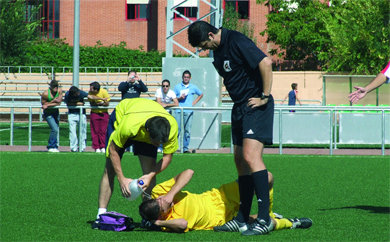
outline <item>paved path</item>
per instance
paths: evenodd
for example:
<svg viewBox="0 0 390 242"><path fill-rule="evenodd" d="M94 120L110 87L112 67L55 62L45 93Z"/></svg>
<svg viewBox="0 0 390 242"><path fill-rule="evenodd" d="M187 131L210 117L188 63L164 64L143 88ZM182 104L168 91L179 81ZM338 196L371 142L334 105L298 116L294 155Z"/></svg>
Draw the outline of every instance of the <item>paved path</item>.
<svg viewBox="0 0 390 242"><path fill-rule="evenodd" d="M329 149L319 148L283 148L283 154L290 154L313 155L329 155ZM381 155L381 149L337 149L333 151L333 155ZM12 151L16 152L21 151L28 151L28 146L18 146L0 145L0 151ZM196 153L230 153L230 148L222 148L217 150L213 149L214 150L197 150ZM46 146L32 146L31 149L32 152L47 152ZM265 148L264 151L265 154L279 154L279 148ZM70 152L69 147L61 147L58 149L62 152ZM95 152L91 147L87 147L85 152ZM390 155L390 149L385 149L385 155Z"/></svg>

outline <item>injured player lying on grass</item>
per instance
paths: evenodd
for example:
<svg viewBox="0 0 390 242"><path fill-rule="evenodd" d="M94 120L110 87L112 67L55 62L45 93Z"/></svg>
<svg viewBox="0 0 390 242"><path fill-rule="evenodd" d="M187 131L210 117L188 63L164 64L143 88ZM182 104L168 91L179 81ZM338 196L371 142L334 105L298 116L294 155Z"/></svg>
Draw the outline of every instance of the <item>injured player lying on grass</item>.
<svg viewBox="0 0 390 242"><path fill-rule="evenodd" d="M162 183L156 185L153 189L151 195L152 199L142 202L138 209L143 220L140 226L152 230L176 232L185 232L193 230L213 230L219 232L241 232L249 227L251 223L242 225L232 224L223 225L228 221L232 220L238 211L240 200L239 196L238 183L235 181L199 194L192 193L188 191L182 191L182 189L192 178L194 171L189 169L182 172L175 177ZM272 212L273 200L273 178L271 173L269 173L269 181L270 207L269 211L275 230L295 228L309 228L312 224L312 220L308 218L300 218L288 219ZM251 221L255 220L256 216L251 216Z"/></svg>

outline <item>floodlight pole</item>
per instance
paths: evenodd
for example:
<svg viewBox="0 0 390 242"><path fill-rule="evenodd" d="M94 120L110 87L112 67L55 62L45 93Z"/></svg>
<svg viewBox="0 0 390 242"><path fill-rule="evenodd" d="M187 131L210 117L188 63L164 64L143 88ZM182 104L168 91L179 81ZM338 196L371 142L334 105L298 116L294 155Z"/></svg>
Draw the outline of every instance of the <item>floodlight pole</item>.
<svg viewBox="0 0 390 242"><path fill-rule="evenodd" d="M80 0L74 0L74 34L73 53L73 86L79 87L79 42L80 22Z"/></svg>

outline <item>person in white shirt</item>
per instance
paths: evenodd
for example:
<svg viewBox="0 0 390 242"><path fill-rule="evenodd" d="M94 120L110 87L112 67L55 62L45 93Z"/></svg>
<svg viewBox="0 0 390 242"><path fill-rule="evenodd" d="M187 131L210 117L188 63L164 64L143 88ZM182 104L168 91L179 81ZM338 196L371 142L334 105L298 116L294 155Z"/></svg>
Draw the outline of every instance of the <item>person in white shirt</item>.
<svg viewBox="0 0 390 242"><path fill-rule="evenodd" d="M176 95L174 91L170 90L170 81L166 79L162 81L162 87L157 89L155 94L156 100L157 102L165 108L174 107L179 105Z"/></svg>
<svg viewBox="0 0 390 242"><path fill-rule="evenodd" d="M174 107L179 105L176 95L174 91L170 90L170 81L166 79L165 78L162 82L162 87L157 89L155 95L156 99L156 103L157 102L165 108ZM158 147L158 152L162 152L162 145L160 145L159 149ZM169 113L171 113L171 110L168 110Z"/></svg>

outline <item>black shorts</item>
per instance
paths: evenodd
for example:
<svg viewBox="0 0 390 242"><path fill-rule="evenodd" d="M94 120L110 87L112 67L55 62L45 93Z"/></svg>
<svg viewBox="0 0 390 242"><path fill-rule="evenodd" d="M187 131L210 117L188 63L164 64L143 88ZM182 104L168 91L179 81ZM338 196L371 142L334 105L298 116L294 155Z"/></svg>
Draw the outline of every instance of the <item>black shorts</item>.
<svg viewBox="0 0 390 242"><path fill-rule="evenodd" d="M123 148L120 149L119 154L121 159L126 149L132 145L133 147L134 155L141 155L150 157L155 158L157 157L157 147L151 144L150 144L143 142L136 141L129 139L128 139L125 144ZM116 120L115 109L111 114L109 120L106 136L106 146L108 145L108 142L110 137L112 133L115 129L114 124ZM105 148L107 149L110 147Z"/></svg>
<svg viewBox="0 0 390 242"><path fill-rule="evenodd" d="M273 131L274 109L274 100L271 95L268 101L265 105L253 109L246 104L248 103L238 104L234 104L231 115L232 124L232 137L234 145L242 146L244 138L254 139L266 145L271 145L273 141Z"/></svg>

